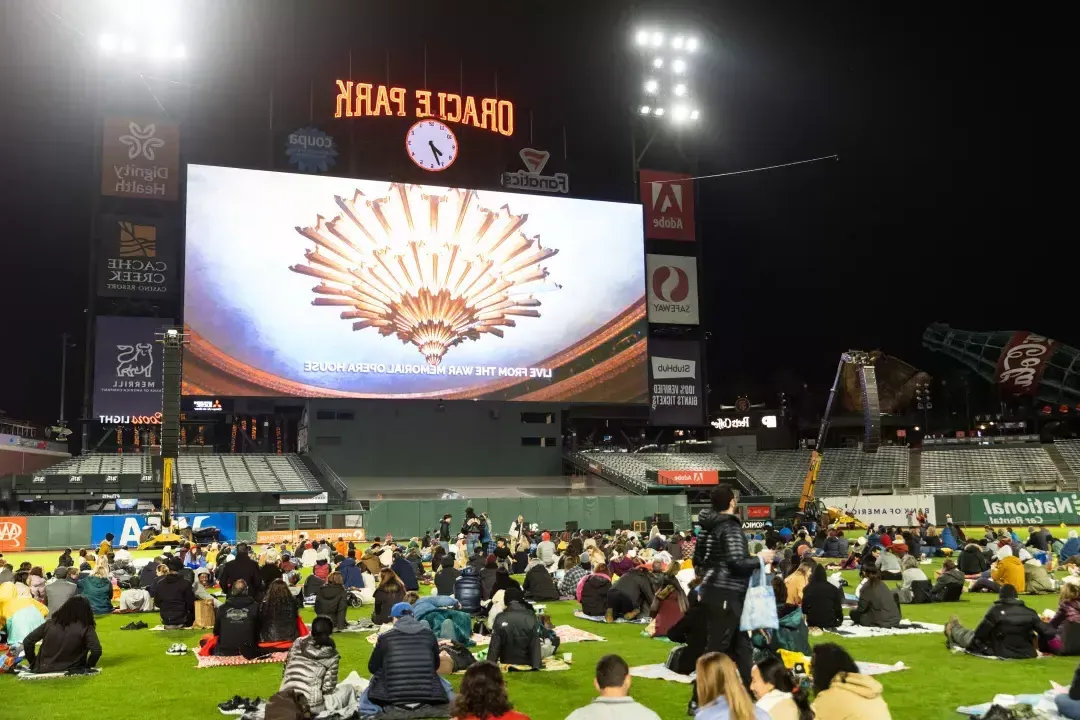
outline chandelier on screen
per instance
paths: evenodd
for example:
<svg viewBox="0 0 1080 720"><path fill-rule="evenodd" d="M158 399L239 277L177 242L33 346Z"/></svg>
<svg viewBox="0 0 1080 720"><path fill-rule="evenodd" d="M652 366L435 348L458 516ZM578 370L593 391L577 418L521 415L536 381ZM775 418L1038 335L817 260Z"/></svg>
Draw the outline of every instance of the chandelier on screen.
<svg viewBox="0 0 1080 720"><path fill-rule="evenodd" d="M540 265L559 251L541 246L538 236L528 237L521 231L528 214L514 215L507 205L495 210L482 206L475 191L459 189L444 190L392 183L385 197L369 197L357 189L352 198L334 197L342 212L329 221L319 215L315 226L296 229L314 245L304 253L307 263L290 266L292 271L320 279L313 305L343 307L340 318L352 321L353 331L375 328L384 336L395 335L404 343L414 344L430 366L438 366L450 348L486 333L502 338L505 328L516 327L515 317L539 317L540 302L529 291L544 286L549 271Z"/></svg>

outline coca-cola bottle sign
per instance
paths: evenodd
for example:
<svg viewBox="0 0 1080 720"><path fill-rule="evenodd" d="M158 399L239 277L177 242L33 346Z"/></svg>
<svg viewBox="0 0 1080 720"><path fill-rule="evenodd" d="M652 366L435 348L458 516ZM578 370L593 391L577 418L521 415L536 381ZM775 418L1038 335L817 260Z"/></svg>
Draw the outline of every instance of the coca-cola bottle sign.
<svg viewBox="0 0 1080 720"><path fill-rule="evenodd" d="M1004 391L1015 394L1033 395L1056 345L1056 341L1029 332L1019 332L1014 335L1003 351L999 359L997 369L997 382Z"/></svg>

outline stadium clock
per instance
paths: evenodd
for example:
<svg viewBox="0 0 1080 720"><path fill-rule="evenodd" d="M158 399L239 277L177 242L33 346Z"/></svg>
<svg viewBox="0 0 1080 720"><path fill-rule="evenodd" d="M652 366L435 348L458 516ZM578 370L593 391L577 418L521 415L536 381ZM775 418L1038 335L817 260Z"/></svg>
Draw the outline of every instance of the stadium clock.
<svg viewBox="0 0 1080 720"><path fill-rule="evenodd" d="M455 134L445 123L437 120L427 119L416 122L406 134L406 149L413 162L421 168L430 172L439 172L451 167L458 154L458 143Z"/></svg>

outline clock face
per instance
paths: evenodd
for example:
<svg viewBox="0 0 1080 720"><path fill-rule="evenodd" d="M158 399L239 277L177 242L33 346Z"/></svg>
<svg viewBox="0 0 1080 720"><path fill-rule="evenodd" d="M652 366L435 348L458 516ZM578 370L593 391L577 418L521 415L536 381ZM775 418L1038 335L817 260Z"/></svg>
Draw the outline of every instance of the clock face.
<svg viewBox="0 0 1080 720"><path fill-rule="evenodd" d="M406 134L406 149L413 162L426 171L435 172L443 171L452 165L458 154L458 145L457 138L447 125L437 120L427 119L416 122Z"/></svg>

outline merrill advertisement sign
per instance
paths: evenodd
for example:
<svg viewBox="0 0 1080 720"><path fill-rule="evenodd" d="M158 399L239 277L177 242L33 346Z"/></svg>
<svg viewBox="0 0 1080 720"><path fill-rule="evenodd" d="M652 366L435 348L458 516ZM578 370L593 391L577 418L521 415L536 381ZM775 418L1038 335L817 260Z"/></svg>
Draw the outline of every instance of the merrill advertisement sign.
<svg viewBox="0 0 1080 720"><path fill-rule="evenodd" d="M826 506L841 508L859 520L874 525L908 527L916 525L915 515L920 512L926 514L928 523L932 525L937 525L934 499L932 495L866 495L868 496L827 497L822 499Z"/></svg>
<svg viewBox="0 0 1080 720"><path fill-rule="evenodd" d="M114 533L114 547L130 547L138 544L140 535L145 522L145 517L141 515L99 515L91 517L91 545L96 547L104 538L107 533ZM188 527L194 530L215 527L219 532L219 539L231 541L236 541L236 513L208 513L204 514L188 513L180 513L176 517L186 519Z"/></svg>
<svg viewBox="0 0 1080 720"><path fill-rule="evenodd" d="M171 294L178 284L174 249L171 236L158 220L110 216L103 216L101 230L101 248L98 272L97 295L104 297L158 298Z"/></svg>
<svg viewBox="0 0 1080 720"><path fill-rule="evenodd" d="M1080 496L1076 493L1031 493L1029 494L1006 494L974 495L970 496L970 523L976 525L1009 526L1077 524L1080 507Z"/></svg>
<svg viewBox="0 0 1080 720"><path fill-rule="evenodd" d="M178 199L179 178L179 129L177 125L159 120L118 116L108 116L103 121L101 194L108 196L174 201Z"/></svg>
<svg viewBox="0 0 1080 720"><path fill-rule="evenodd" d="M650 385L651 401L650 424L657 426L676 426L685 427L700 426L704 424L704 387L699 343L691 341L652 339L650 343Z"/></svg>
<svg viewBox="0 0 1080 720"><path fill-rule="evenodd" d="M22 551L26 549L27 542L26 531L26 517L0 517L0 552L11 552Z"/></svg>
<svg viewBox="0 0 1080 720"><path fill-rule="evenodd" d="M659 255L650 254L646 256L648 318L650 323L694 325L699 323L697 267L696 257L690 256Z"/></svg>
<svg viewBox="0 0 1080 720"><path fill-rule="evenodd" d="M155 335L161 328L172 324L171 319L135 317L101 316L97 318L95 345L93 412L100 422L108 424L155 423L162 409L162 380L161 345L156 342Z"/></svg>

